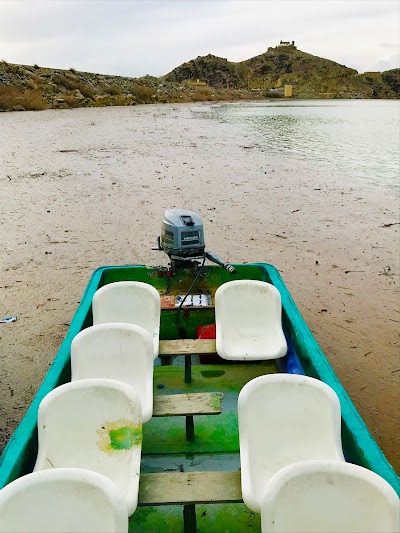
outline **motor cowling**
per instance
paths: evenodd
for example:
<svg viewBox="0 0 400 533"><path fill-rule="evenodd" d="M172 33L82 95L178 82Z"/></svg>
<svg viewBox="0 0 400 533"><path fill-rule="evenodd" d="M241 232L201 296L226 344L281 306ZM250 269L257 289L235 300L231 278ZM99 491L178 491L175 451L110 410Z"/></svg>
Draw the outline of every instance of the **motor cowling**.
<svg viewBox="0 0 400 533"><path fill-rule="evenodd" d="M185 259L203 257L205 248L203 223L201 217L196 213L191 211L180 209L167 209L164 213L159 241L159 246L170 258Z"/></svg>

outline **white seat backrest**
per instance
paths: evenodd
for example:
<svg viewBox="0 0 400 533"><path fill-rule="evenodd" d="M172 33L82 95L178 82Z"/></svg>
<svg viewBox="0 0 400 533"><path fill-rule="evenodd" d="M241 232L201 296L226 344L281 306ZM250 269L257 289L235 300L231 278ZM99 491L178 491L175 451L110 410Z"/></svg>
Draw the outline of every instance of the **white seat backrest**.
<svg viewBox="0 0 400 533"><path fill-rule="evenodd" d="M29 474L17 479L5 487L0 492L0 533L121 533L128 532L128 514L125 501L117 486L106 477L94 472L80 469L55 469Z"/></svg>
<svg viewBox="0 0 400 533"><path fill-rule="evenodd" d="M353 464L319 460L302 462L291 465L279 471L266 486L262 501L261 516L263 533L398 533L400 525L399 520L399 500L395 491L384 479L369 470Z"/></svg>
<svg viewBox="0 0 400 533"><path fill-rule="evenodd" d="M151 335L153 340L155 356L157 357L159 344L160 315L161 311L160 300L160 296L157 290L149 284L140 282L126 281L108 284L98 289L94 295L92 303L93 321L93 325L108 323L129 323L140 326L147 330Z"/></svg>
<svg viewBox="0 0 400 533"><path fill-rule="evenodd" d="M153 371L154 353L152 339L150 335L144 328L130 324L119 324L102 324L90 327L80 332L73 340L71 346L71 366L72 374L71 381L96 378L103 378L119 380L129 385L138 392L142 402L142 416L144 423L151 419L153 407Z"/></svg>
<svg viewBox="0 0 400 533"><path fill-rule="evenodd" d="M253 511L260 512L261 498L266 484L277 471L290 464L309 459L327 459L344 461L341 445L341 415L339 399L333 390L326 384L313 378L305 376L285 374L273 374L258 377L247 383L240 392L238 402L238 410L242 490L244 503Z"/></svg>
<svg viewBox="0 0 400 533"><path fill-rule="evenodd" d="M110 478L120 489L126 499L129 515L136 509L137 504L141 454L142 430L141 403L139 395L128 385L119 381L107 379L87 379L65 384L51 391L40 403L38 415L38 431L39 449L34 471L62 467L81 468L96 471Z"/></svg>
<svg viewBox="0 0 400 533"><path fill-rule="evenodd" d="M216 345L217 353L223 358L233 360L263 360L283 357L287 352L287 345L281 323L282 306L280 293L272 284L255 280L238 280L226 283L218 288L215 295Z"/></svg>

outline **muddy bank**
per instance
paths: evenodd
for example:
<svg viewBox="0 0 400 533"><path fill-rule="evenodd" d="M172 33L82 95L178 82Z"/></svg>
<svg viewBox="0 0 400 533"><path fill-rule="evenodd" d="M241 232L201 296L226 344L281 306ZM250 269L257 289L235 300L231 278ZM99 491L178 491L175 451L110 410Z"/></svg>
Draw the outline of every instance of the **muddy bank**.
<svg viewBox="0 0 400 533"><path fill-rule="evenodd" d="M399 418L399 315L398 294L399 248L398 202L393 192L387 189L350 185L339 176L326 176L316 165L277 157L260 147L255 134L209 118L202 105L170 105L48 111L0 114L1 201L0 272L0 316L18 315L17 323L0 324L1 350L0 389L2 400L0 408L1 446L5 443L25 412L58 349L92 271L102 265L142 263L153 264L165 263L162 255L150 249L158 235L163 210L168 207L184 207L199 212L204 219L207 246L231 262L271 262L278 268L306 321L370 429L393 465L400 471L398 422Z"/></svg>

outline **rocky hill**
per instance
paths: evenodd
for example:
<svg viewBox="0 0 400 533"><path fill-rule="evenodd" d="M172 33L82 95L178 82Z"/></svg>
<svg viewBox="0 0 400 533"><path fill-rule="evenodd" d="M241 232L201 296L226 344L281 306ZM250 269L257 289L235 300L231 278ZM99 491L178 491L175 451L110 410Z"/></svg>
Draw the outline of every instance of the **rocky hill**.
<svg viewBox="0 0 400 533"><path fill-rule="evenodd" d="M189 81L193 83L198 83L205 82L208 86L223 88L238 88L246 86L245 72L235 63L230 62L226 59L210 54L206 56L200 56L192 60L181 65L168 74L163 78L167 81L178 82Z"/></svg>
<svg viewBox="0 0 400 533"><path fill-rule="evenodd" d="M137 78L104 75L84 72L79 72L74 69L67 70L44 68L34 66L11 64L1 60L0 65L0 111L17 110L38 110L52 108L119 106L132 105L146 103L187 102L221 100L233 100L257 98L258 96L248 89L229 90L200 84L170 82L159 78L148 76Z"/></svg>
<svg viewBox="0 0 400 533"><path fill-rule="evenodd" d="M168 74L160 78L148 76L137 78L104 75L77 71L72 68L68 70L42 68L37 65L32 66L12 64L0 60L0 111L118 105L134 105L140 103L208 101L282 97L284 85L293 85L293 98L400 98L400 68L381 73L377 72L359 74L354 70L329 60L300 51L293 45L269 48L265 53L242 62L237 63L212 55L197 58L181 65Z"/></svg>
<svg viewBox="0 0 400 533"><path fill-rule="evenodd" d="M186 80L197 80L205 82L210 86L218 88L245 88L263 92L267 96L280 96L285 84L293 85L293 98L400 98L400 68L382 73L372 73L360 74L355 70L327 59L322 58L300 51L293 45L270 48L265 53L242 62L234 63L212 55L197 58L181 65L165 76L166 81L182 82Z"/></svg>

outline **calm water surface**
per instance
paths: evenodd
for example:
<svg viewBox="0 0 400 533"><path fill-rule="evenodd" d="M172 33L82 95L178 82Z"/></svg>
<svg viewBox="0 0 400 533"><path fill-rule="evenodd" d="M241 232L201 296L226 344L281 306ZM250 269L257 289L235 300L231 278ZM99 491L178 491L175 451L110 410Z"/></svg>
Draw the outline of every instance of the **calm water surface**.
<svg viewBox="0 0 400 533"><path fill-rule="evenodd" d="M384 100L324 100L304 101L250 102L224 105L212 108L211 116L218 120L249 128L259 136L258 144L264 149L282 157L290 157L324 166L328 172L339 173L351 183L355 183L398 190L400 185L400 102Z"/></svg>

